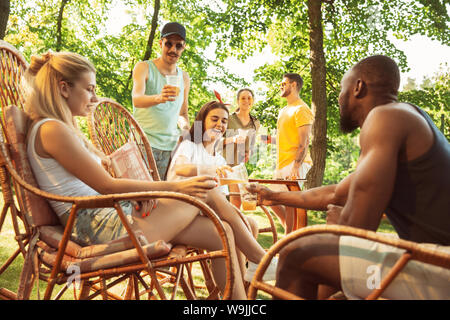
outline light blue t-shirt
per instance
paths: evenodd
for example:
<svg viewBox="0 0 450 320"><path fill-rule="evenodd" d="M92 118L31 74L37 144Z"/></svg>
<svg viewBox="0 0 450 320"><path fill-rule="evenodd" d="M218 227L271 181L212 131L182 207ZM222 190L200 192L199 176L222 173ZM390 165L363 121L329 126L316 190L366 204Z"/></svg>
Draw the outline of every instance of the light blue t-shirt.
<svg viewBox="0 0 450 320"><path fill-rule="evenodd" d="M184 88L183 73L181 69L177 67L177 73L180 78L180 92L175 101L171 101L146 108L133 108L134 116L141 126L146 134L152 147L162 150L169 151L173 150L177 142L180 135L180 131L177 126L180 111L184 97ZM166 84L165 76L160 73L153 61L145 61L149 67L149 73L145 91L145 95L153 95L160 94L164 85Z"/></svg>

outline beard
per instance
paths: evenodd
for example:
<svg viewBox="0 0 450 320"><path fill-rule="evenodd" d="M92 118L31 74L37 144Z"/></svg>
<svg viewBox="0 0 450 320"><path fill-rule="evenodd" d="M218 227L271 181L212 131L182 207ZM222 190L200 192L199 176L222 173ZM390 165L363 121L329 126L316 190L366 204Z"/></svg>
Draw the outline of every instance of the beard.
<svg viewBox="0 0 450 320"><path fill-rule="evenodd" d="M358 128L358 124L353 121L350 116L345 116L345 117L341 115L340 120L340 128L341 132L345 133L349 133L353 131Z"/></svg>
<svg viewBox="0 0 450 320"><path fill-rule="evenodd" d="M283 90L281 93L281 97L284 97L282 98L289 96L290 92L289 90Z"/></svg>
<svg viewBox="0 0 450 320"><path fill-rule="evenodd" d="M341 132L345 133L349 133L353 131L358 128L359 124L355 121L352 119L351 114L348 109L348 99L344 98L342 102L341 101L339 102L340 106L340 128Z"/></svg>

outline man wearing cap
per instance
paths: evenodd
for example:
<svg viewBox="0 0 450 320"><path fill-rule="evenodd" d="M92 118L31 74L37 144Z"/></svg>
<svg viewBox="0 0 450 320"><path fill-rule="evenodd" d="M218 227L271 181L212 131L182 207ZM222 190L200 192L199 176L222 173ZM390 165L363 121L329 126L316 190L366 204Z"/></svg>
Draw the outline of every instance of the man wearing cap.
<svg viewBox="0 0 450 320"><path fill-rule="evenodd" d="M141 61L136 64L133 71L133 85L132 96L134 116L142 127L150 142L161 180L166 180L166 173L171 154L177 142L180 135L178 127L182 130L189 130L188 107L188 97L190 86L189 74L177 67L177 63L185 48L186 30L182 25L176 22L169 22L162 28L160 42L161 56L152 60ZM178 86L167 84L166 76L171 75L178 76Z"/></svg>

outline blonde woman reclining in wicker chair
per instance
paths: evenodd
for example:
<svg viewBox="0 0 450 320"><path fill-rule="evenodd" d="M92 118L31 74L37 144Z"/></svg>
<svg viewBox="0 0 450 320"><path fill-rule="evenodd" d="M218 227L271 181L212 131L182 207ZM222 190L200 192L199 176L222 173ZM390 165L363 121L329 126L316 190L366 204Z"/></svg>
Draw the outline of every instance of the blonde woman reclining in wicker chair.
<svg viewBox="0 0 450 320"><path fill-rule="evenodd" d="M217 181L212 177L202 176L175 182L149 181L112 178L102 166L101 161L103 155L90 144L75 124L75 116L86 116L94 103L98 101L95 93L96 83L95 68L86 58L74 53L61 52L32 57L26 76L31 89L27 98L26 111L33 121L28 134L27 152L34 173L41 189L49 192L66 196L94 196L100 194L109 194L148 191L171 191L180 192L204 199L208 191L217 185ZM130 216L149 242L161 240L175 244L183 244L207 250L219 250L223 248L220 238L211 220L201 215L196 207L180 201L169 199L161 199L148 217L143 217L140 212L146 212L150 204L145 204L143 211L137 211L131 202L120 202L125 215ZM74 227L74 237L88 244L103 243L123 236L126 232L114 208L101 209L83 209L78 212ZM213 259L213 274L218 285L223 291L226 281L226 268L225 259ZM225 229L230 240L230 253L236 280L241 277L231 228L224 222ZM71 209L65 203L59 202L50 203L64 225ZM243 282L235 280L232 299L246 299Z"/></svg>

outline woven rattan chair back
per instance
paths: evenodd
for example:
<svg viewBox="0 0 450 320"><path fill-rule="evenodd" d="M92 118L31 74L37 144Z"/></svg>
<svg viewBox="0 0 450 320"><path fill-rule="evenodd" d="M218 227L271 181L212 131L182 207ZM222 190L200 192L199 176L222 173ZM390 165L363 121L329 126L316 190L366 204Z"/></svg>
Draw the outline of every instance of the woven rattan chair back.
<svg viewBox="0 0 450 320"><path fill-rule="evenodd" d="M0 122L4 125L4 117L5 108L9 105L16 105L23 109L25 100L21 85L21 80L28 65L21 53L12 45L0 39L0 105L1 109L0 116ZM16 240L18 244L18 249L0 266L0 274L1 276L21 253L24 257L26 253L26 247L29 240L29 227L28 222L22 215L22 211L17 208L14 199L14 195L11 188L11 181L9 181L7 173L3 167L0 167L0 180L3 198L3 206L0 215L0 233L2 229L8 213L10 213ZM0 293L0 298L4 298L8 299L13 295L7 289L3 289Z"/></svg>
<svg viewBox="0 0 450 320"><path fill-rule="evenodd" d="M125 107L110 99L103 98L93 107L95 108L88 118L88 128L89 134L93 143L98 149L103 151L107 156L129 141L134 141L139 148L142 157L154 181L159 181L160 179L149 141L146 137L144 131L131 114Z"/></svg>
<svg viewBox="0 0 450 320"><path fill-rule="evenodd" d="M93 107L95 108L88 117L88 130L93 144L107 155L112 153L129 141L134 141L139 147L142 158L155 181L161 180L160 179L150 144L143 130L132 115L125 107L110 99L103 98ZM201 262L201 266L205 283L208 291L214 295L217 291L217 287L212 279L211 271L208 264ZM205 253L201 250L194 249L190 251L192 255L200 256ZM191 275L188 275L189 280L192 284L193 279ZM191 265L185 267L190 270Z"/></svg>
<svg viewBox="0 0 450 320"><path fill-rule="evenodd" d="M25 101L23 91L20 85L23 76L28 66L28 65L22 54L15 48L7 42L0 40L0 71L1 75L0 80L0 102L2 110L9 105L16 105L23 110Z"/></svg>

